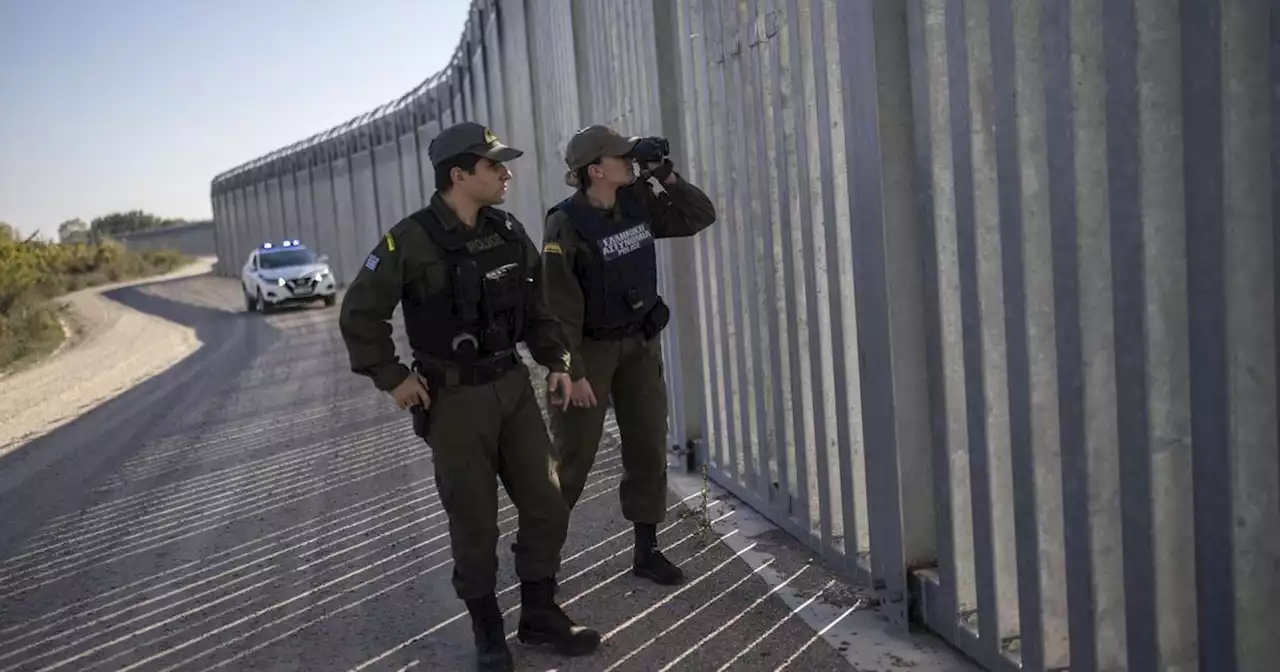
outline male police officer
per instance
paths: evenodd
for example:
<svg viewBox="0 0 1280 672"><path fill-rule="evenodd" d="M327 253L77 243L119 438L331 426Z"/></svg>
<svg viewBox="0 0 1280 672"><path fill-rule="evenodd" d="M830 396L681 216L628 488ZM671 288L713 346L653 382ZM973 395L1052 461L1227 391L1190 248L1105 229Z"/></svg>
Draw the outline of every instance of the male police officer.
<svg viewBox="0 0 1280 672"><path fill-rule="evenodd" d="M658 335L666 325L670 312L657 291L656 238L693 236L715 222L715 207L704 193L675 173L662 138L626 138L606 126L594 125L579 131L568 143L564 156L577 192L549 211L544 234L543 275L549 308L565 327L572 352L572 409L551 411L552 430L559 454L560 486L571 508L578 500L600 444L607 401L611 395L622 440L621 451L624 473L620 488L621 512L635 527L633 573L662 585L682 583L684 574L657 549L656 526L665 518L667 490L666 461L667 400ZM637 180L636 160L644 164L643 180Z"/></svg>
<svg viewBox="0 0 1280 672"><path fill-rule="evenodd" d="M553 449L525 367L517 355L516 342L526 340L536 361L550 369L549 389L567 395L569 358L560 327L547 312L538 286L540 257L520 222L494 205L503 203L510 174L503 164L522 155L522 151L505 146L483 125L466 122L445 129L428 148L437 187L429 205L396 224L377 244L349 288L342 305L340 325L354 372L370 377L378 389L389 392L400 408L415 408L414 430L427 441L433 453L436 486L448 518L453 559L453 586L471 614L480 670L510 670L513 666L495 593L498 542L496 476L501 478L520 518L514 552L523 600L518 635L522 642L551 644L563 655L582 655L597 648L600 634L574 624L554 601L555 580L570 515L554 473ZM389 321L399 302L415 363L412 371L396 357Z"/></svg>

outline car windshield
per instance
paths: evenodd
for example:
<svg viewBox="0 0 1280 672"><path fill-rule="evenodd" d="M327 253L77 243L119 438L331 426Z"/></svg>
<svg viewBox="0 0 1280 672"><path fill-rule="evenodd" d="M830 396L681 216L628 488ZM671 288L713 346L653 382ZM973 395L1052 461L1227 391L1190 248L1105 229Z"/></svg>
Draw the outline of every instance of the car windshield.
<svg viewBox="0 0 1280 672"><path fill-rule="evenodd" d="M265 268L277 268L304 265L315 263L317 256L312 251L304 249L282 249L277 251L264 251L260 253L260 267Z"/></svg>

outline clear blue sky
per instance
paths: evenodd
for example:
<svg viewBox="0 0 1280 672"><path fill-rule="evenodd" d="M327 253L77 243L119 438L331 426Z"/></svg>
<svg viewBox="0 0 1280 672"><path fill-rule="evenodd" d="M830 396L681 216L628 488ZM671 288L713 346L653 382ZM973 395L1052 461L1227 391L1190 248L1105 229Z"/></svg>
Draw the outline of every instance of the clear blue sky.
<svg viewBox="0 0 1280 672"><path fill-rule="evenodd" d="M142 209L164 217L210 218L209 182L218 172L352 118L405 93L445 65L459 42L470 0L0 0L0 218L28 234L38 229L55 238L58 223L78 216L85 220L114 211Z"/></svg>

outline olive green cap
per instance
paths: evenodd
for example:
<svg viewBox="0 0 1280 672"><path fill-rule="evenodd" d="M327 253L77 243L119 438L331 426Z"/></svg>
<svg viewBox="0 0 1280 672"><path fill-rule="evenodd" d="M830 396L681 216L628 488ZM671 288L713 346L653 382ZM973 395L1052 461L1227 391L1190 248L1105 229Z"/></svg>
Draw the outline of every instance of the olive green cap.
<svg viewBox="0 0 1280 672"><path fill-rule="evenodd" d="M429 157L433 167L441 165L445 161L464 154L472 154L498 162L510 161L522 156L524 152L501 143L491 130L481 124L473 122L461 122L445 129L431 141L428 150Z"/></svg>
<svg viewBox="0 0 1280 672"><path fill-rule="evenodd" d="M593 125L578 131L568 142L565 152L565 162L572 171L588 165L603 157L620 157L629 154L641 138L637 137L625 137L605 125Z"/></svg>

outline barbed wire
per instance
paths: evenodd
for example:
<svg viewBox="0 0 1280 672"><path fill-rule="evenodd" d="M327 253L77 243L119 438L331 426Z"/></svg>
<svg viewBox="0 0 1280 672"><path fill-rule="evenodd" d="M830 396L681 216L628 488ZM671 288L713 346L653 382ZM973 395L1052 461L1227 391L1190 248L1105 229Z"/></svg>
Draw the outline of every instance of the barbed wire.
<svg viewBox="0 0 1280 672"><path fill-rule="evenodd" d="M422 123L427 123L439 118L441 110L434 108L444 104L439 95L441 89L448 89L464 80L468 66L466 53L476 29L476 21L484 21L497 10L493 0L472 0L457 46L447 65L399 97L378 106L373 109L311 136L248 161L215 176L211 181L211 192L215 195L242 177L255 173L263 167L283 163L340 138L351 136L357 137L374 129L377 124L426 102L426 117ZM479 42L484 40L484 29L479 29Z"/></svg>

